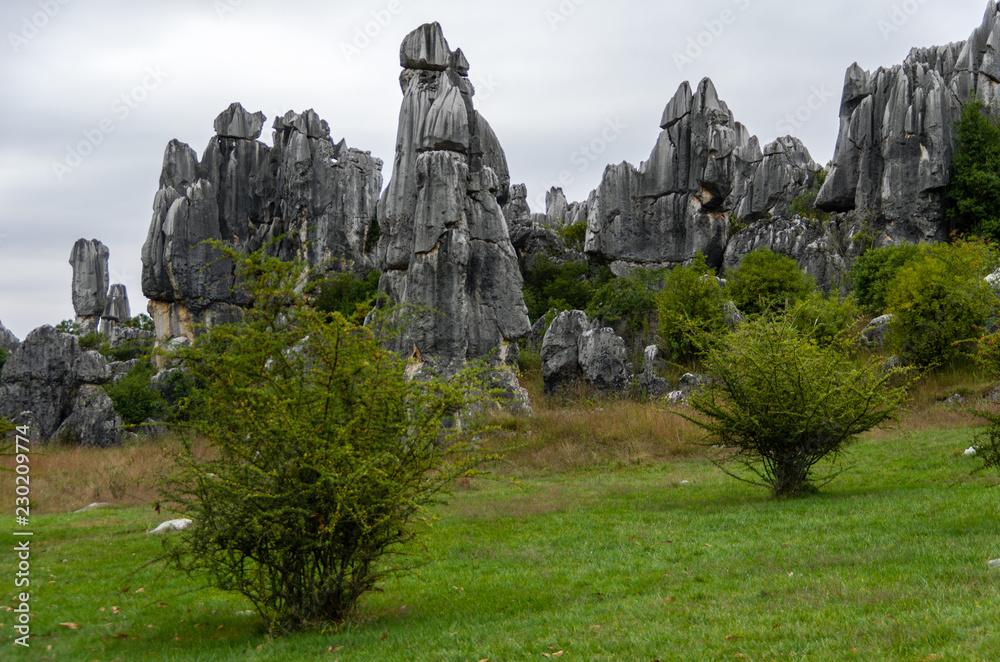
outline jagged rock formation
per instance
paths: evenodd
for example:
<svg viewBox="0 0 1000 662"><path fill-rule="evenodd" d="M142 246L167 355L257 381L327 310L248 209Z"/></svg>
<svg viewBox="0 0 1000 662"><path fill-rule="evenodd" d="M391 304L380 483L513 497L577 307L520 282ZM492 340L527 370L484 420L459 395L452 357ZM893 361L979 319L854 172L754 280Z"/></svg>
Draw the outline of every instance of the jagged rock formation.
<svg viewBox="0 0 1000 662"><path fill-rule="evenodd" d="M107 302L101 317L101 331L110 334L120 323L131 319L131 314L126 287L121 284L112 284L107 295Z"/></svg>
<svg viewBox="0 0 1000 662"><path fill-rule="evenodd" d="M399 56L403 70L400 81L404 96L400 112L392 177L378 204L381 235L378 246L378 264L383 273L379 288L397 302L421 306L439 313L422 316L406 329L399 348L410 353L415 347L423 358L448 373L470 359L490 356L499 363L512 364L517 356L516 341L530 330L521 290L521 275L501 205L509 196L509 179L504 152L488 123L473 107L474 90L467 76L469 64L461 50L450 51L439 23L423 25L404 39Z"/></svg>
<svg viewBox="0 0 1000 662"><path fill-rule="evenodd" d="M72 286L72 299L77 321L86 329L92 331L96 330L101 316L106 306L109 283L109 272L108 268L109 250L105 245L96 239L88 240L81 238L73 246L69 260L73 269Z"/></svg>
<svg viewBox="0 0 1000 662"><path fill-rule="evenodd" d="M118 445L122 440L122 418L115 412L112 400L100 386L85 383L79 389L72 402L70 412L53 435L52 439L64 443L78 445L106 447Z"/></svg>
<svg viewBox="0 0 1000 662"><path fill-rule="evenodd" d="M10 352L16 351L20 344L20 340L0 322L0 347L2 347Z"/></svg>
<svg viewBox="0 0 1000 662"><path fill-rule="evenodd" d="M867 215L891 241L942 240L948 235L943 216L943 193L948 181L955 140L954 127L962 106L974 93L988 103L1000 98L1000 9L990 0L982 23L966 41L936 47L912 49L902 65L877 69L873 74L863 70L855 63L847 70L840 110L840 129L831 172L816 201L822 209Z"/></svg>
<svg viewBox="0 0 1000 662"><path fill-rule="evenodd" d="M729 237L729 212L752 218L774 213L809 185L814 172L820 169L797 139L783 137L762 151L757 140L733 116L709 79L703 79L694 92L686 81L666 106L660 124L662 131L650 157L638 169L627 163L608 166L598 189L589 199L588 228L585 250L588 254L605 261L622 261L630 264L668 266L684 262L701 250L711 265L720 266Z"/></svg>
<svg viewBox="0 0 1000 662"><path fill-rule="evenodd" d="M209 143L200 161L190 147L175 140L167 146L147 240L143 247L143 293L151 300L149 306L158 338L193 337L195 323L211 324L239 317L239 306L247 303L234 288L233 265L202 241L213 239L241 251L253 251L267 244L271 252L283 259L300 258L317 267L365 272L372 267L372 255L365 247L381 185L381 161L364 152L331 142L328 124L310 110L300 113L289 112L274 121L274 147L269 147L258 140L265 119L262 113L249 113L236 102L215 119L216 136Z"/></svg>
<svg viewBox="0 0 1000 662"><path fill-rule="evenodd" d="M620 390L627 386L631 377L624 340L615 334L611 328L594 328L583 310L563 311L553 320L543 339L541 351L543 378L547 392L554 392L563 384L580 378L602 390Z"/></svg>

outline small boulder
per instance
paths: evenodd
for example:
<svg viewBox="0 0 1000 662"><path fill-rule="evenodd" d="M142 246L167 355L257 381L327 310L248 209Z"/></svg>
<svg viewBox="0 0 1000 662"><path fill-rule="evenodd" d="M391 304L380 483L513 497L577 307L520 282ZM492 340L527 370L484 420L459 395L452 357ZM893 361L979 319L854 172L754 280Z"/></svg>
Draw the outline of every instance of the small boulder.
<svg viewBox="0 0 1000 662"><path fill-rule="evenodd" d="M584 332L580 338L578 348L578 360L585 377L596 387L603 390L618 390L626 387L631 377L627 361L627 352L624 341L612 328L594 329Z"/></svg>
<svg viewBox="0 0 1000 662"><path fill-rule="evenodd" d="M880 347L884 345L889 329L889 325L894 318L892 314L887 314L874 318L861 332L859 338L860 343L864 346L871 347Z"/></svg>
<svg viewBox="0 0 1000 662"><path fill-rule="evenodd" d="M73 363L73 375L78 382L85 384L103 384L111 381L113 374L112 368L104 356L96 350L89 350L78 356Z"/></svg>
<svg viewBox="0 0 1000 662"><path fill-rule="evenodd" d="M175 531L179 531L184 529L193 524L192 519L182 518L165 521L147 533L150 534L157 535Z"/></svg>
<svg viewBox="0 0 1000 662"><path fill-rule="evenodd" d="M52 439L76 445L107 447L118 445L122 442L122 420L115 410L113 402L102 387L91 384L82 385L73 401L70 414L61 424L53 435Z"/></svg>
<svg viewBox="0 0 1000 662"><path fill-rule="evenodd" d="M578 342L583 333L592 329L584 311L574 310L561 312L553 321L546 332L542 342L541 355L543 363L543 378L546 390L550 392L559 384L577 376L579 368Z"/></svg>
<svg viewBox="0 0 1000 662"><path fill-rule="evenodd" d="M971 446L965 450L963 454L965 456L975 456L977 453L975 446Z"/></svg>

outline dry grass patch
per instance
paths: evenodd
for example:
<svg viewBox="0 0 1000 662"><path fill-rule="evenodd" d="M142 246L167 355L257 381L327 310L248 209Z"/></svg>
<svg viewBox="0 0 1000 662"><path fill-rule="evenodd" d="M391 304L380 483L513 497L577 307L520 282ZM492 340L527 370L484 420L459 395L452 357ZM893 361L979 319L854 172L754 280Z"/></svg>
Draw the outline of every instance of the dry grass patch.
<svg viewBox="0 0 1000 662"><path fill-rule="evenodd" d="M175 438L166 437L159 439L137 442L111 448L77 447L52 444L33 449L30 455L30 480L32 513L39 514L72 512L94 502L103 502L125 506L154 503L158 498L158 488L162 477L171 467L170 455L179 443ZM0 498L13 504L15 484L13 480L0 480ZM13 457L4 457L2 463L3 468L14 467Z"/></svg>

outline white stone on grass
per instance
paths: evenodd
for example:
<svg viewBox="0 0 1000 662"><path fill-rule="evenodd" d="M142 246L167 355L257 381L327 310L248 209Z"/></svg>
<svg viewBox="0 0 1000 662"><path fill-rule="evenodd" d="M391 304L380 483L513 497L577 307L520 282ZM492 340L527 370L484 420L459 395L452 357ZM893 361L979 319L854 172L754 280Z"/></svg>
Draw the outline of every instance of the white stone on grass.
<svg viewBox="0 0 1000 662"><path fill-rule="evenodd" d="M194 522L190 519L182 518L165 521L152 530L147 533L152 534L161 534L176 530L178 531L188 527Z"/></svg>

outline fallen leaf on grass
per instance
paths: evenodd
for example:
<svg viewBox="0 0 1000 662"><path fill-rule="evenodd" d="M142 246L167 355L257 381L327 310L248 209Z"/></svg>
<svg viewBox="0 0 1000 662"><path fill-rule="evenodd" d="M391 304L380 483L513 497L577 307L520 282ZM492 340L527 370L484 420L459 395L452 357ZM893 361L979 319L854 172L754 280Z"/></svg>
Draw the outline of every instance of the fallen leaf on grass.
<svg viewBox="0 0 1000 662"><path fill-rule="evenodd" d="M114 634L114 638L122 639L126 639L130 636L126 633L119 633L115 635Z"/></svg>
<svg viewBox="0 0 1000 662"><path fill-rule="evenodd" d="M739 640L741 636L737 635L728 635L724 638L727 640L733 641L735 640Z"/></svg>
<svg viewBox="0 0 1000 662"><path fill-rule="evenodd" d="M112 608L112 612L113 614L117 614L121 611L120 607L116 606L113 606Z"/></svg>
<svg viewBox="0 0 1000 662"><path fill-rule="evenodd" d="M342 649L343 647L344 646L340 646L334 647L332 646L328 648L328 652L333 653L338 651Z"/></svg>
<svg viewBox="0 0 1000 662"><path fill-rule="evenodd" d="M221 625L216 629L218 630L223 630L225 626L223 625L225 624Z"/></svg>
<svg viewBox="0 0 1000 662"><path fill-rule="evenodd" d="M671 602L676 601L676 598L674 597L668 597L667 596L666 601Z"/></svg>
<svg viewBox="0 0 1000 662"><path fill-rule="evenodd" d="M379 637L378 639L381 640L385 640L387 637L387 632L383 632Z"/></svg>
<svg viewBox="0 0 1000 662"><path fill-rule="evenodd" d="M135 594L144 593L144 588L141 587L134 592Z"/></svg>
<svg viewBox="0 0 1000 662"><path fill-rule="evenodd" d="M80 626L76 623L70 622L62 622L64 623L59 623L60 626L66 627L69 629L74 630L79 629Z"/></svg>
<svg viewBox="0 0 1000 662"><path fill-rule="evenodd" d="M169 606L165 603L160 602L155 604L156 607L161 607L161 608Z"/></svg>

